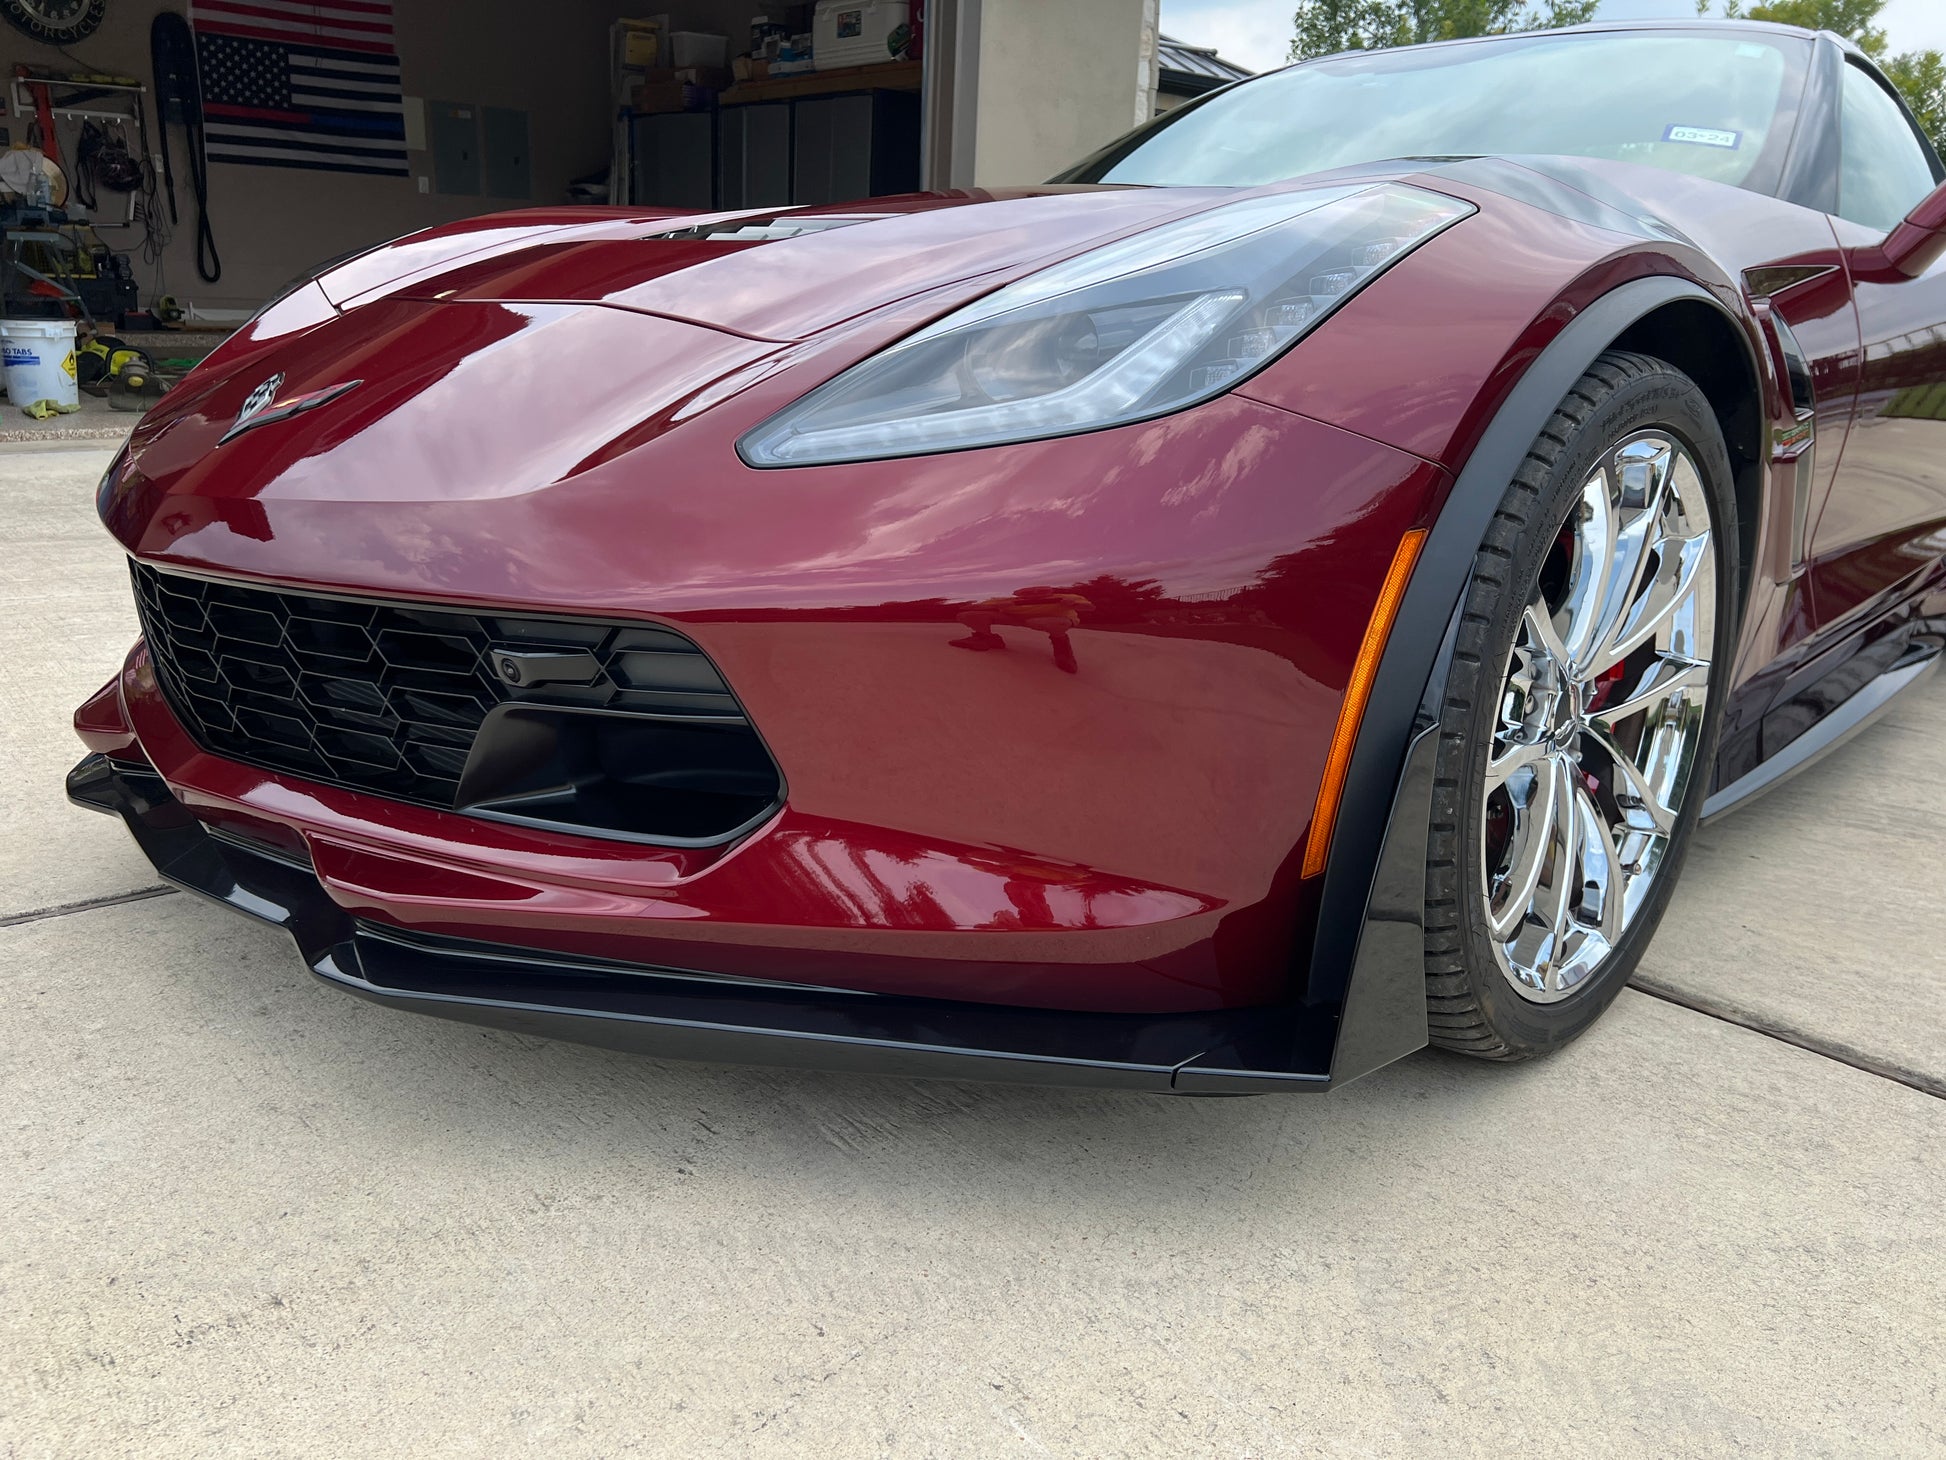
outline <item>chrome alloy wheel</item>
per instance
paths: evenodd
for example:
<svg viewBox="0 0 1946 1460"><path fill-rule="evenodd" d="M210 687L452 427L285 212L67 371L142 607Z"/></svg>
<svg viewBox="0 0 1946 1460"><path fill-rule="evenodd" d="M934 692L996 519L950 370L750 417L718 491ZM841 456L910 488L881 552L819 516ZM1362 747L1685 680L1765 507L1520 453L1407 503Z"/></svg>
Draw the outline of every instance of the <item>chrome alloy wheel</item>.
<svg viewBox="0 0 1946 1460"><path fill-rule="evenodd" d="M1688 448L1664 431L1632 433L1604 455L1586 478L1523 613L1507 663L1485 779L1482 864L1487 927L1502 972L1521 996L1552 1003L1571 995L1602 965L1644 904L1690 790L1704 728L1717 614L1716 571L1708 491Z"/></svg>

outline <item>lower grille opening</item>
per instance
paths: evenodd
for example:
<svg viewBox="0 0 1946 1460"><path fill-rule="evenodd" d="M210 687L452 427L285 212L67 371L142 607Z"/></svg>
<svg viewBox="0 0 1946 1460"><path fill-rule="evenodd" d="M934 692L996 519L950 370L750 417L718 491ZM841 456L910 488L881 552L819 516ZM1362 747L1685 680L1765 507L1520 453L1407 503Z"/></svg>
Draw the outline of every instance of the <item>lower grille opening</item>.
<svg viewBox="0 0 1946 1460"><path fill-rule="evenodd" d="M649 824L671 839L705 841L727 837L766 814L777 798L776 768L746 726L649 720L624 714L509 703L490 713L477 738L458 792L459 806L475 813L569 827L624 833Z"/></svg>
<svg viewBox="0 0 1946 1460"><path fill-rule="evenodd" d="M229 759L417 804L593 835L679 845L718 844L743 833L782 804L782 777L728 686L694 642L662 626L491 614L275 591L160 571L140 563L132 565L138 609L164 697L199 746Z"/></svg>

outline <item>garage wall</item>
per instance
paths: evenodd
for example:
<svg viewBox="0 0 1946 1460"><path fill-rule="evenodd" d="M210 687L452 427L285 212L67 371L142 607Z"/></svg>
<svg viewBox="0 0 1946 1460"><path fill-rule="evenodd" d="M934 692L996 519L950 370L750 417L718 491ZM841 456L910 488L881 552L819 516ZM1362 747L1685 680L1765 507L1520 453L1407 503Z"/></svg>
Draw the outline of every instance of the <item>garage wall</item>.
<svg viewBox="0 0 1946 1460"><path fill-rule="evenodd" d="M507 208L562 201L567 181L605 166L609 155L607 52L609 23L618 15L703 8L697 6L629 4L613 0L473 0L397 0L396 27L404 90L408 96L525 109L529 114L532 200L419 193L416 178L431 173L429 156L413 153L414 177L404 179L225 164L210 165L210 215L225 269L218 285L203 284L193 266L193 206L180 128L172 128L180 222L164 256L161 285L179 298L215 308L253 307L292 276L324 259L441 221ZM187 8L158 0L114 0L103 27L67 56L0 25L0 70L20 61L65 71L85 67L151 80L148 27L157 11ZM157 287L156 271L139 261L140 229L102 229L107 244L136 257L137 279L145 304ZM15 115L7 123L20 141L27 119Z"/></svg>
<svg viewBox="0 0 1946 1460"><path fill-rule="evenodd" d="M993 186L1042 182L1151 116L1155 100L1158 0L979 0L979 48L974 179L980 185Z"/></svg>

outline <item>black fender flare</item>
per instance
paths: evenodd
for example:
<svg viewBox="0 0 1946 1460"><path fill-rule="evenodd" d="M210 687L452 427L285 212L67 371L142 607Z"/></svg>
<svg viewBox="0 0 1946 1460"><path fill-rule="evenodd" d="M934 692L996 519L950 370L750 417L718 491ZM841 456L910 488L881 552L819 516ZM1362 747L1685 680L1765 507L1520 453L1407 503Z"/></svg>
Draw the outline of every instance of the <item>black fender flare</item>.
<svg viewBox="0 0 1946 1460"><path fill-rule="evenodd" d="M1465 462L1426 540L1386 645L1355 743L1322 886L1300 1005L1320 1016L1339 1015L1330 1083L1343 1084L1421 1048L1429 1042L1424 973L1425 878L1436 732L1451 648L1474 558L1501 497L1540 431L1573 384L1630 326L1670 302L1701 300L1729 316L1748 346L1744 325L1714 292L1686 278L1659 275L1628 281L1595 299L1571 319L1538 355L1510 392ZM1200 1072L1195 1062L1177 1073L1177 1090L1196 1090ZM1220 1088L1238 1089L1237 1071L1227 1071Z"/></svg>

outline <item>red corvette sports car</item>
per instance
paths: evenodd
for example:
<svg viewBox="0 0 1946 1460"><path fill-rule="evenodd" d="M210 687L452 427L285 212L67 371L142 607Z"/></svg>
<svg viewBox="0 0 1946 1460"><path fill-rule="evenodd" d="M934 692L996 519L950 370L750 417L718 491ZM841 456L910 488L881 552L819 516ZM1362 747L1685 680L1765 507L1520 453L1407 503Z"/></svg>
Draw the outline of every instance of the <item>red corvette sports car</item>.
<svg viewBox="0 0 1946 1460"><path fill-rule="evenodd" d="M100 515L129 556L144 638L76 720L90 753L68 782L76 802L121 815L165 878L287 927L318 976L384 1005L662 1055L1206 1093L1324 1089L1432 1042L1499 1060L1547 1052L1588 1027L1630 976L1668 901L1694 828L1832 748L1937 663L1946 624L1946 201L1939 162L1885 77L1845 42L1782 27L1699 23L1581 29L1331 57L1237 84L1156 119L1048 185L722 214L547 208L432 229L334 265L270 305L146 416L100 486Z"/></svg>

